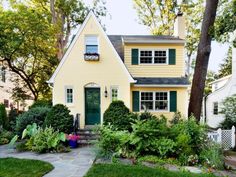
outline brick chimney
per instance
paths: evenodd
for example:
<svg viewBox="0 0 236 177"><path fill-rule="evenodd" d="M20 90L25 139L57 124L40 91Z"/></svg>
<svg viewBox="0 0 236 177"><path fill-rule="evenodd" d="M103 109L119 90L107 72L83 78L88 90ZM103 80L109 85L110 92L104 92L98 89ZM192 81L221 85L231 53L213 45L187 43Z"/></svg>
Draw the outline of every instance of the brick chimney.
<svg viewBox="0 0 236 177"><path fill-rule="evenodd" d="M174 27L174 36L179 37L181 39L185 39L186 34L185 33L185 19L182 12L178 12L177 16L175 20Z"/></svg>

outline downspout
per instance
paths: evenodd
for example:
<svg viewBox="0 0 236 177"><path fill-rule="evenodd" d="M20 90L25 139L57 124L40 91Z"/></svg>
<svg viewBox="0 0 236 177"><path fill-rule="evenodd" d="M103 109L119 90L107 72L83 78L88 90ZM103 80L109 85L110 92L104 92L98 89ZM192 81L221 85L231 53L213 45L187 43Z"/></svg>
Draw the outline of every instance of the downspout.
<svg viewBox="0 0 236 177"><path fill-rule="evenodd" d="M204 123L206 123L207 119L206 106L207 97L210 95L208 93L205 97L204 95L204 109L203 116L204 114L203 119Z"/></svg>

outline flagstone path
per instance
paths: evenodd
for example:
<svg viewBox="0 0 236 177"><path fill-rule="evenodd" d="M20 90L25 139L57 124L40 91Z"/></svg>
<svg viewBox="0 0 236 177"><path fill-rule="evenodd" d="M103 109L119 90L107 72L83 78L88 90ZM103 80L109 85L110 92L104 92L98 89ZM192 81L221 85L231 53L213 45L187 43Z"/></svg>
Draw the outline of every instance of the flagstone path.
<svg viewBox="0 0 236 177"><path fill-rule="evenodd" d="M0 158L7 157L21 158L28 159L35 159L45 161L50 163L55 167L52 171L45 175L45 177L83 177L87 172L92 165L95 158L95 154L93 151L93 147L83 147L75 149L68 153L54 153L38 154L31 152L20 152L22 153L17 152L13 149L11 149L6 145L2 145L4 146L0 146Z"/></svg>

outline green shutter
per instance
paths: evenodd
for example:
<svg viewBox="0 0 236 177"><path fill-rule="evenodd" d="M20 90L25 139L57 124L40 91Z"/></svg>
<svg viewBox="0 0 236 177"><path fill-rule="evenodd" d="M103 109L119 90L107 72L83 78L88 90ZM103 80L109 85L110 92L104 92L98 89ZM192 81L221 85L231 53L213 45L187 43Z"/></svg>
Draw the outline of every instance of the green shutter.
<svg viewBox="0 0 236 177"><path fill-rule="evenodd" d="M139 91L133 91L133 93L132 91L133 95L132 98L133 96L133 101L132 106L133 104L133 112L139 112L140 107L139 103L140 105L139 100Z"/></svg>
<svg viewBox="0 0 236 177"><path fill-rule="evenodd" d="M139 61L138 63L139 55L139 50L137 49L132 49L131 54L132 52L132 65L138 65Z"/></svg>
<svg viewBox="0 0 236 177"><path fill-rule="evenodd" d="M177 110L177 92L175 91L170 91L170 112L176 112Z"/></svg>
<svg viewBox="0 0 236 177"><path fill-rule="evenodd" d="M175 65L176 63L176 49L169 49L169 65Z"/></svg>

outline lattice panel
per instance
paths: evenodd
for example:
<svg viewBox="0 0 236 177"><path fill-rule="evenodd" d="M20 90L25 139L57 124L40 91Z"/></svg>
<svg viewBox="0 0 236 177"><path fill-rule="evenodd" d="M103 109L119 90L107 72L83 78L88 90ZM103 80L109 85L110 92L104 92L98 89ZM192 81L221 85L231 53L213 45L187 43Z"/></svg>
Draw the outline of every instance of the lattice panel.
<svg viewBox="0 0 236 177"><path fill-rule="evenodd" d="M223 149L230 149L232 146L232 130L222 130L222 136L221 134L222 138L221 136L222 145Z"/></svg>

